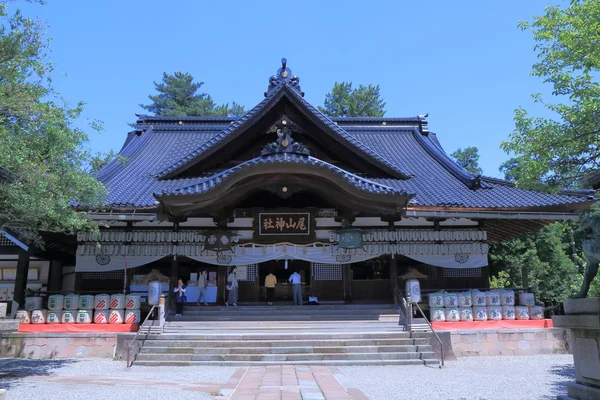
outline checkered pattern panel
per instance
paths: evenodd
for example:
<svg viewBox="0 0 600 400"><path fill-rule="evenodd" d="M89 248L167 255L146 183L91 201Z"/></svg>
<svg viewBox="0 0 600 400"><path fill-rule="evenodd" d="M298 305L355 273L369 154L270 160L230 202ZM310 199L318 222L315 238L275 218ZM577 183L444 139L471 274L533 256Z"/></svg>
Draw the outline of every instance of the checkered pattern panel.
<svg viewBox="0 0 600 400"><path fill-rule="evenodd" d="M247 265L247 272L246 279L240 279L240 277L238 274L238 281L254 281L257 279L258 275L258 266L257 264L253 264L251 265ZM228 265L227 270L227 274L228 276L233 267Z"/></svg>
<svg viewBox="0 0 600 400"><path fill-rule="evenodd" d="M123 280L123 272L125 271L119 270L114 271L98 272L88 272L82 273L82 279L87 280Z"/></svg>
<svg viewBox="0 0 600 400"><path fill-rule="evenodd" d="M443 274L444 278L482 278L483 276L481 268L443 268Z"/></svg>
<svg viewBox="0 0 600 400"><path fill-rule="evenodd" d="M5 235L0 234L0 247L5 247L14 246L14 243L4 236Z"/></svg>
<svg viewBox="0 0 600 400"><path fill-rule="evenodd" d="M342 280L342 264L330 264L316 263L312 263L312 276L314 280L327 281L337 281Z"/></svg>

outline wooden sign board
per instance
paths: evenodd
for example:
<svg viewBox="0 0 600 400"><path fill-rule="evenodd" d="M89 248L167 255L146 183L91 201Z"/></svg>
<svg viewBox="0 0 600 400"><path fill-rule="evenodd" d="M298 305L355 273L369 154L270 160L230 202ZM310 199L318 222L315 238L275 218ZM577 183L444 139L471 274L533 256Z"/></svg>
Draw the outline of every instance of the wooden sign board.
<svg viewBox="0 0 600 400"><path fill-rule="evenodd" d="M311 236L311 214L308 212L290 212L288 213L259 213L258 224L258 232L259 236Z"/></svg>

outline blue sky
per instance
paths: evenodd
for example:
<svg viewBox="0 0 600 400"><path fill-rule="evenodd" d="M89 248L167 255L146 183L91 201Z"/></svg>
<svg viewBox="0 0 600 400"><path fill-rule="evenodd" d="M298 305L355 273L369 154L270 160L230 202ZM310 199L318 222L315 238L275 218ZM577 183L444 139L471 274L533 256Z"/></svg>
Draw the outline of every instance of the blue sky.
<svg viewBox="0 0 600 400"><path fill-rule="evenodd" d="M288 65L300 79L308 101L319 106L335 81L351 81L355 84L380 84L388 117L429 113L429 125L449 153L459 147L478 146L481 154L480 163L486 175L499 177L498 167L508 156L498 147L513 129L513 110L519 106L531 107L530 93L549 91L540 80L529 76L530 68L535 61L531 33L519 31L517 23L542 13L551 0L457 1L327 1L307 0L296 2L268 1L205 1L105 0L101 1L50 0L43 6L18 1L10 5L50 24L48 35L53 38L51 59L55 62L55 87L72 104L81 99L87 103L85 118L102 120L106 129L100 134L90 133L90 146L95 151L118 150L130 129L126 124L135 121L135 112L144 112L137 104L147 102L147 96L154 91L153 81L161 80L162 72L185 71L206 84L202 87L219 103L237 101L249 109L261 100L270 76L277 71L282 57L288 58Z"/></svg>

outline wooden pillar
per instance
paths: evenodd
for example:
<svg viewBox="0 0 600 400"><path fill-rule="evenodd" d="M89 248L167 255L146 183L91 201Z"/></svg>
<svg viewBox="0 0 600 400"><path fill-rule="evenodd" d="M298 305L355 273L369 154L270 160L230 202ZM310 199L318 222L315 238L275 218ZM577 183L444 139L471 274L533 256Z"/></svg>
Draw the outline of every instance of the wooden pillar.
<svg viewBox="0 0 600 400"><path fill-rule="evenodd" d="M224 305L226 300L227 293L226 292L227 270L227 266L218 266L217 271L217 303L220 305Z"/></svg>
<svg viewBox="0 0 600 400"><path fill-rule="evenodd" d="M25 307L26 290L27 284L27 278L29 269L30 255L24 250L19 250L18 256L16 277L14 289L14 295L13 300L17 305L19 309L24 309Z"/></svg>
<svg viewBox="0 0 600 400"><path fill-rule="evenodd" d="M390 255L389 260L389 267L390 283L392 290L392 294L396 293L394 292L395 288L398 283L398 271L397 260L395 255Z"/></svg>
<svg viewBox="0 0 600 400"><path fill-rule="evenodd" d="M56 260L51 260L49 263L48 291L60 291L62 288L62 263Z"/></svg>
<svg viewBox="0 0 600 400"><path fill-rule="evenodd" d="M352 300L352 275L351 264L343 264L342 268L344 291L344 301L349 302L353 301Z"/></svg>
<svg viewBox="0 0 600 400"><path fill-rule="evenodd" d="M172 293L175 287L177 287L179 276L179 260L176 255L174 255L171 264L170 276L170 280L169 293Z"/></svg>

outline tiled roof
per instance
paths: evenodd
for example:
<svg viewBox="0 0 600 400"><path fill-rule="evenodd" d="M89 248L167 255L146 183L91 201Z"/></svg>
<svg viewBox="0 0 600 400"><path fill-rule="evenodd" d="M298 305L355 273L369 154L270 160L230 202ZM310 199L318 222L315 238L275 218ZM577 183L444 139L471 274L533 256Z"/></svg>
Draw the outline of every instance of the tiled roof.
<svg viewBox="0 0 600 400"><path fill-rule="evenodd" d="M286 164L311 165L334 173L340 176L359 189L369 193L398 195L405 197L411 195L404 190L397 188L388 186L384 184L375 182L348 172L336 166L313 157L287 153L258 157L247 161L234 167L200 179L193 183L176 188L170 187L154 194L159 196L164 195L182 195L204 193L213 189L239 172L252 168L270 164Z"/></svg>

